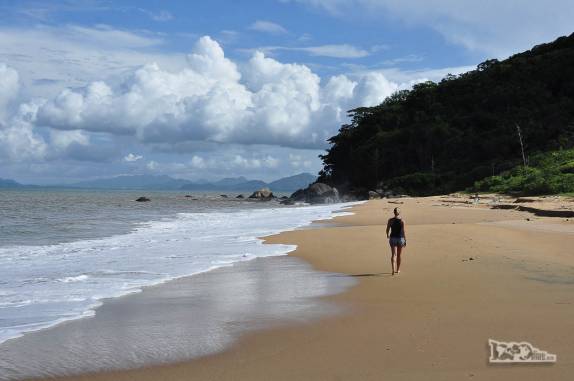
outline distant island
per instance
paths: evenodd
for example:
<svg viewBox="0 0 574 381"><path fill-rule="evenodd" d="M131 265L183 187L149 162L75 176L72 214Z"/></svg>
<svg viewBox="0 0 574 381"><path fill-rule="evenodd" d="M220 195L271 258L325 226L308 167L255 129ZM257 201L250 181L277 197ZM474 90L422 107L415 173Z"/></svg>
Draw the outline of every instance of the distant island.
<svg viewBox="0 0 574 381"><path fill-rule="evenodd" d="M165 175L126 175L80 182L63 185L51 186L48 188L104 189L143 190L176 190L199 191L240 191L251 192L262 188L267 187L276 192L292 192L298 189L303 188L316 181L317 176L307 173L302 173L295 175L282 178L268 183L260 180L249 180L244 177L226 178L212 182L205 181L195 182L183 179L178 179ZM32 187L37 188L37 185L23 185L13 180L5 179L0 179L0 188L11 189L27 188Z"/></svg>
<svg viewBox="0 0 574 381"><path fill-rule="evenodd" d="M494 59L478 64L477 69L457 76L448 74L440 83L428 82L417 84L410 90L398 91L378 106L358 108L350 111L351 122L342 126L338 134L329 139L331 146L322 158L324 165L318 180L335 186L343 193L352 193L364 196L370 190L390 190L417 196L443 194L461 190L529 194L548 194L574 192L574 40L573 34L499 61Z"/></svg>

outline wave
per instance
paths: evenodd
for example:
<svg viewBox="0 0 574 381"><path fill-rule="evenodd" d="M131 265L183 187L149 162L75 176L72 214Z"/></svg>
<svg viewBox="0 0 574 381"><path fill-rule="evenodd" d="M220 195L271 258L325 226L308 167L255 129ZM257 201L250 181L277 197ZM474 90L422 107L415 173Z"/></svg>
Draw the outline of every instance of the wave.
<svg viewBox="0 0 574 381"><path fill-rule="evenodd" d="M262 245L261 237L304 226L315 220L322 220L349 213L338 211L355 203L314 206L242 210L230 212L188 213L178 214L175 218L144 223L130 233L99 239L85 240L45 246L13 246L0 248L0 267L6 275L0 288L0 343L20 336L27 332L50 327L63 321L91 316L102 300L141 291L142 287L154 285L178 278L188 276L259 257L283 255L295 249L294 245Z"/></svg>

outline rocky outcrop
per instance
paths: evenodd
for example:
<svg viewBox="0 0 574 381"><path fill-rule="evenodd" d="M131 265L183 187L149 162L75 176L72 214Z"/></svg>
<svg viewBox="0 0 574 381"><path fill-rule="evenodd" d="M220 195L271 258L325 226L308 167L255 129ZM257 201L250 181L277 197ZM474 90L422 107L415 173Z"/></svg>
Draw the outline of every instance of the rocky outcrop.
<svg viewBox="0 0 574 381"><path fill-rule="evenodd" d="M235 197L238 199L242 199L245 197L241 194L240 194Z"/></svg>
<svg viewBox="0 0 574 381"><path fill-rule="evenodd" d="M251 195L249 197L250 199L265 200L270 200L274 198L275 197L269 188L263 188L261 189L256 191Z"/></svg>
<svg viewBox="0 0 574 381"><path fill-rule="evenodd" d="M381 197L382 196L378 193L374 191L368 191L368 197L370 200L375 199L380 199Z"/></svg>
<svg viewBox="0 0 574 381"><path fill-rule="evenodd" d="M290 200L309 203L314 204L335 203L340 201L339 194L337 189L323 183L315 183L306 188L298 190L291 195Z"/></svg>

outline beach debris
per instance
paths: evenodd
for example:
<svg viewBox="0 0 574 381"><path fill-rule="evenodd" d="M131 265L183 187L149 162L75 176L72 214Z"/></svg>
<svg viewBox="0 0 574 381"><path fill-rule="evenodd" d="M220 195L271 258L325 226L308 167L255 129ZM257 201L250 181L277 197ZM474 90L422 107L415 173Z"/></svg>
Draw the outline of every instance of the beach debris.
<svg viewBox="0 0 574 381"><path fill-rule="evenodd" d="M472 261L475 259L473 257L469 257L469 260Z"/></svg>
<svg viewBox="0 0 574 381"><path fill-rule="evenodd" d="M271 200L271 199L275 198L275 197L269 188L261 188L261 189L254 192L252 192L254 193L248 197L251 199L255 199L265 201Z"/></svg>
<svg viewBox="0 0 574 381"><path fill-rule="evenodd" d="M520 205L504 204L500 204L498 205L492 205L490 209L501 209L522 211L529 212L536 216L543 217L555 217L570 218L574 217L574 210L566 210L544 209L524 206Z"/></svg>
<svg viewBox="0 0 574 381"><path fill-rule="evenodd" d="M531 221L531 219L530 218L526 218L526 221Z"/></svg>
<svg viewBox="0 0 574 381"><path fill-rule="evenodd" d="M152 200L146 197L143 196L138 198L134 201L139 202L148 202Z"/></svg>
<svg viewBox="0 0 574 381"><path fill-rule="evenodd" d="M513 202L516 203L528 203L535 202L538 200L530 198L519 197Z"/></svg>
<svg viewBox="0 0 574 381"><path fill-rule="evenodd" d="M395 204L404 204L404 202L400 201L388 201L388 203Z"/></svg>

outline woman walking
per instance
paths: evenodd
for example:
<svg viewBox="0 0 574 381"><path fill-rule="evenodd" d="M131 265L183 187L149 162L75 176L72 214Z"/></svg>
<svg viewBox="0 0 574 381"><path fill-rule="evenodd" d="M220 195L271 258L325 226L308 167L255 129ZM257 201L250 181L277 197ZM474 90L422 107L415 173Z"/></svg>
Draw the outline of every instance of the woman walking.
<svg viewBox="0 0 574 381"><path fill-rule="evenodd" d="M394 217L389 219L387 224L386 233L391 249L391 255L392 275L400 273L401 258L401 254L406 244L405 226L404 222L400 217L400 211L397 207L394 210ZM395 257L396 259L396 268L395 265Z"/></svg>

